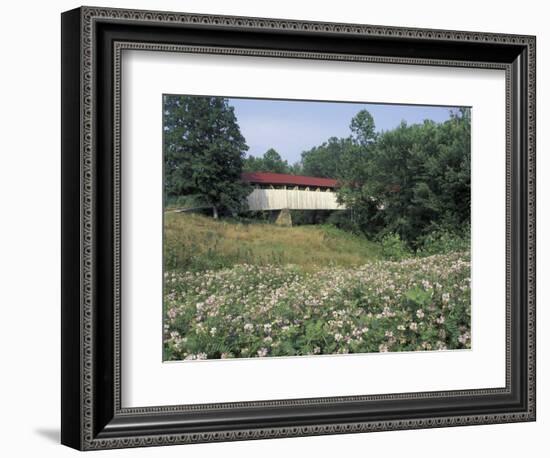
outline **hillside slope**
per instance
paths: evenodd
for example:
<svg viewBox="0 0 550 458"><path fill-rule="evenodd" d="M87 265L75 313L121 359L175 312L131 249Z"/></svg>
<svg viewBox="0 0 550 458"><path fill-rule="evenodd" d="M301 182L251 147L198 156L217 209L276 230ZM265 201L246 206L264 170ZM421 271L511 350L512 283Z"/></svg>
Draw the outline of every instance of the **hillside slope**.
<svg viewBox="0 0 550 458"><path fill-rule="evenodd" d="M218 269L239 264L266 265L279 265L294 264L309 272L331 266L351 267L360 265L380 257L380 246L365 239L330 226L300 226L288 228L266 223L245 223L228 220L216 220L201 215L180 213L165 213L164 232L165 237L164 246L165 268L194 271L209 269Z"/></svg>

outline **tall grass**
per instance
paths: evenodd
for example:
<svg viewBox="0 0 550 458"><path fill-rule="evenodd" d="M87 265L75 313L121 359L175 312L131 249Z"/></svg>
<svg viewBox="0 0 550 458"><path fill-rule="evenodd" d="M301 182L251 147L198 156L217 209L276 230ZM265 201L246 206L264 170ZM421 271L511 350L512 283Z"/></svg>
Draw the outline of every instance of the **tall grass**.
<svg viewBox="0 0 550 458"><path fill-rule="evenodd" d="M305 271L313 271L331 266L348 267L358 266L381 257L381 249L379 245L364 238L341 230L331 226L303 226L287 228L259 222L244 222L236 220L218 220L195 214L173 213L165 213L164 229L165 233L164 248L165 268L190 271L213 270L230 267L239 264L268 265L282 265L291 264L299 266Z"/></svg>

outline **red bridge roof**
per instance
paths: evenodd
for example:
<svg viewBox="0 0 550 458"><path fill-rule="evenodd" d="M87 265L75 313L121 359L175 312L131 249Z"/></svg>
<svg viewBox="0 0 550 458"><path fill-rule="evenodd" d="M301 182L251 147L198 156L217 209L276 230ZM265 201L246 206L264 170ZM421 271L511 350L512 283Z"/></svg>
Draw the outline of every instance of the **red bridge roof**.
<svg viewBox="0 0 550 458"><path fill-rule="evenodd" d="M265 172L254 172L250 173L242 173L242 180L251 183L279 185L309 186L318 187L324 187L333 188L337 187L337 180L330 178L324 178L296 175L284 174Z"/></svg>

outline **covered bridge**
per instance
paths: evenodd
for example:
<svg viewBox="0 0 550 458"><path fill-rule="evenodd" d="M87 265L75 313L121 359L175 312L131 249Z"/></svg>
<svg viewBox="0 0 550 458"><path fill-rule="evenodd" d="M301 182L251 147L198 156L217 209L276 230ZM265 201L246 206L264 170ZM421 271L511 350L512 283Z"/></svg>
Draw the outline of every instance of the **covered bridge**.
<svg viewBox="0 0 550 458"><path fill-rule="evenodd" d="M342 210L346 208L337 202L335 190L339 187L336 179L284 174L262 172L242 173L243 181L250 183L254 189L247 199L250 211L271 210Z"/></svg>

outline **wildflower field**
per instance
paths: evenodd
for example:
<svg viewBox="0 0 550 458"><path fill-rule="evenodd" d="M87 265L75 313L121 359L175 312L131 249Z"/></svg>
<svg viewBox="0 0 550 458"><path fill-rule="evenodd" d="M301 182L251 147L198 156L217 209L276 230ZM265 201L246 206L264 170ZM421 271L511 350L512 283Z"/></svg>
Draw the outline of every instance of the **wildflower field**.
<svg viewBox="0 0 550 458"><path fill-rule="evenodd" d="M164 277L164 360L170 360L281 356L454 349L470 349L470 256L468 251L450 253L392 261L382 259L379 248L365 240L360 249L356 238L346 234L340 239L339 234L326 228L313 228L241 227L197 216L176 214L166 215L165 252L168 267ZM293 253L292 244L305 231L310 231L304 239L305 251ZM224 245L229 230L241 243ZM307 256L307 245L319 242L319 248ZM269 256L266 247L277 247L279 255ZM317 263L311 260L329 260L334 262ZM261 250L262 255L256 254L255 249Z"/></svg>

